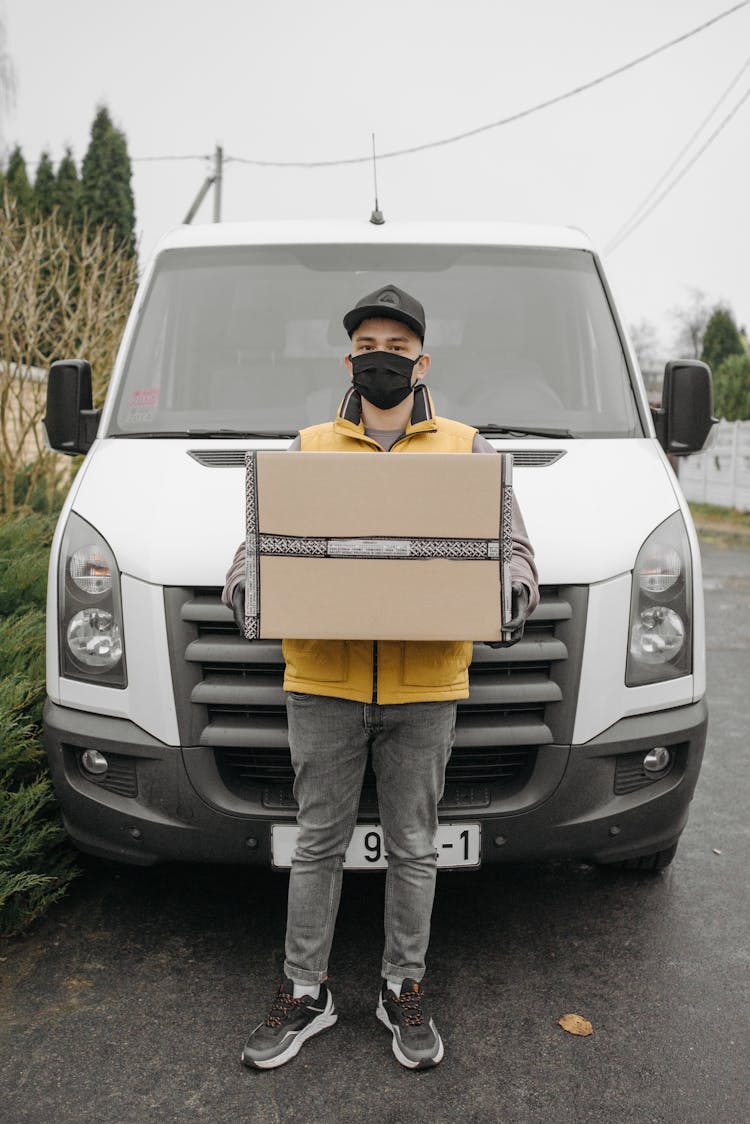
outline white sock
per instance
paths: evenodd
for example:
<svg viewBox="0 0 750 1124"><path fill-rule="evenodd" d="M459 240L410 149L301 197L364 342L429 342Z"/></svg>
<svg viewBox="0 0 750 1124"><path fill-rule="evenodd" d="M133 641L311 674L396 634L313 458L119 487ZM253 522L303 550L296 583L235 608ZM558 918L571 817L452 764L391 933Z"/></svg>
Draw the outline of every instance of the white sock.
<svg viewBox="0 0 750 1124"><path fill-rule="evenodd" d="M301 998L304 996L309 996L313 999L317 999L320 992L320 984L302 983L292 980L293 986L293 999Z"/></svg>
<svg viewBox="0 0 750 1124"><path fill-rule="evenodd" d="M389 990L397 997L401 996L400 995L401 987L403 981L388 978L386 982Z"/></svg>

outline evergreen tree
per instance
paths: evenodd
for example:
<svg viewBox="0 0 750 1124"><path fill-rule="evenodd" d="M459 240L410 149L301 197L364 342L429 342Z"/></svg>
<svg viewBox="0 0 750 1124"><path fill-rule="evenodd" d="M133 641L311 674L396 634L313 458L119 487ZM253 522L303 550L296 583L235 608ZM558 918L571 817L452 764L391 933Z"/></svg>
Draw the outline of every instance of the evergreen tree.
<svg viewBox="0 0 750 1124"><path fill-rule="evenodd" d="M41 216L46 217L51 213L56 201L56 181L54 169L48 152L43 152L39 162L33 188L34 203Z"/></svg>
<svg viewBox="0 0 750 1124"><path fill-rule="evenodd" d="M71 220L74 227L79 227L82 221L81 185L76 165L70 148L68 146L58 168L55 187L55 201L59 208L59 219L64 224Z"/></svg>
<svg viewBox="0 0 750 1124"><path fill-rule="evenodd" d="M750 419L750 355L743 352L742 354L733 354L727 357L714 372L714 410L717 416L729 421Z"/></svg>
<svg viewBox="0 0 750 1124"><path fill-rule="evenodd" d="M701 359L711 367L714 372L718 370L725 359L732 355L742 355L744 351L742 341L730 309L717 305L706 327L702 346Z"/></svg>
<svg viewBox="0 0 750 1124"><path fill-rule="evenodd" d="M10 156L6 173L6 181L9 195L16 198L20 212L28 214L33 208L33 191L28 178L25 161L20 147L16 146Z"/></svg>
<svg viewBox="0 0 750 1124"><path fill-rule="evenodd" d="M114 229L116 243L127 245L131 253L135 254L135 225L134 202L131 186L131 168L124 134L115 128L105 107L101 106L97 112L92 126L90 143L83 162L82 171L82 199L84 215L90 223Z"/></svg>

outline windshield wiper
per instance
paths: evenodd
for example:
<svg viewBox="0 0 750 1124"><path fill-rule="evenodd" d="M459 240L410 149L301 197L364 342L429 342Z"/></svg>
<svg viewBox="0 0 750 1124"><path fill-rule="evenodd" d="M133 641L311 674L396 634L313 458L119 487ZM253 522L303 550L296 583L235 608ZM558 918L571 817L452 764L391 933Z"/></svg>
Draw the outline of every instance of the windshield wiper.
<svg viewBox="0 0 750 1124"><path fill-rule="evenodd" d="M491 423L473 425L481 433L502 434L513 436L533 436L563 438L575 438L574 434L568 430L551 428L516 426L503 426Z"/></svg>
<svg viewBox="0 0 750 1124"><path fill-rule="evenodd" d="M283 431L237 430L226 428L216 429L190 429L185 432L191 437L210 437L261 438L290 439L298 436L298 430Z"/></svg>
<svg viewBox="0 0 750 1124"><path fill-rule="evenodd" d="M112 437L125 438L216 438L220 437L247 438L291 439L298 436L298 430L290 431L236 430L227 428L211 429L200 429L192 428L187 430L177 431L120 432L111 434Z"/></svg>

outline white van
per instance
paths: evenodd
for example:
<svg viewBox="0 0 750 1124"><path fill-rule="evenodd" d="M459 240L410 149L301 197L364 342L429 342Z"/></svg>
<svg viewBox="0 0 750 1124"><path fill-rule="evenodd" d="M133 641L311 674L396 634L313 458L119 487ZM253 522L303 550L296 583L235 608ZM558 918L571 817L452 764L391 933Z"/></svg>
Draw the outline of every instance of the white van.
<svg viewBox="0 0 750 1124"><path fill-rule="evenodd" d="M301 427L333 418L346 388L344 311L363 294L391 281L418 296L427 311L431 389L438 413L473 425L498 448L514 453L514 485L537 556L542 599L517 646L500 650L476 644L469 699L460 704L440 821L458 843L441 865L570 857L658 870L671 860L687 818L706 737L704 622L699 549L691 517L667 457L698 451L711 428L711 372L697 361L667 364L662 409L650 410L636 361L596 254L579 231L486 224L361 224L244 224L181 228L162 240L142 279L101 412L92 409L90 369L84 360L58 361L50 371L46 425L52 448L87 455L66 500L52 546L48 591L46 746L68 833L87 852L133 864L185 859L287 866L296 817L285 715L280 642L243 640L219 595L244 529L244 458L247 449L285 449ZM366 776L351 867L383 865L372 774Z"/></svg>

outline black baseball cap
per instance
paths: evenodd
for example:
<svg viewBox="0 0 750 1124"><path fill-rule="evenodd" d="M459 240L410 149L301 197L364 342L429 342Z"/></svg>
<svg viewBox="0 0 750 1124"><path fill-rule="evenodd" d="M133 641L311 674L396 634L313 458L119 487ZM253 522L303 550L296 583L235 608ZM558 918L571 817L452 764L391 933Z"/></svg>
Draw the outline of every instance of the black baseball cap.
<svg viewBox="0 0 750 1124"><path fill-rule="evenodd" d="M350 338L357 327L365 320L373 318L389 318L403 322L409 327L424 341L426 327L424 308L418 300L395 285L388 284L360 299L354 307L343 317L343 324Z"/></svg>

